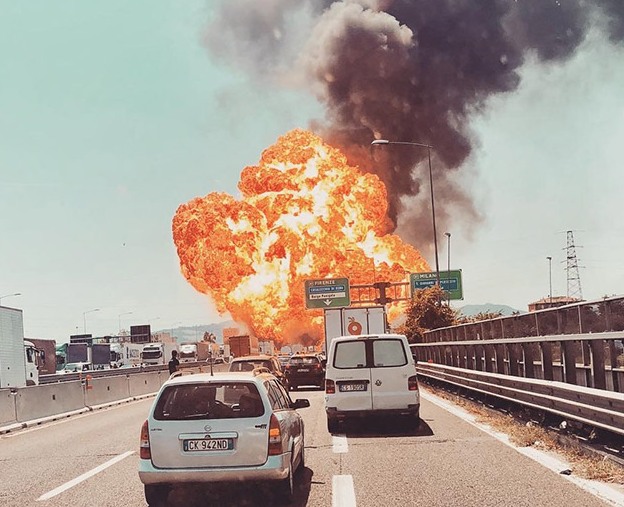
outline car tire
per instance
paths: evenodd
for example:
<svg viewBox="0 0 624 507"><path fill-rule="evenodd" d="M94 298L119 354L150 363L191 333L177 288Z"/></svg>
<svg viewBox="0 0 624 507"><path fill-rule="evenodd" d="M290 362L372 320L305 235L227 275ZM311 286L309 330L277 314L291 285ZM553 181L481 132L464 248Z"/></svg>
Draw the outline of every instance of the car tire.
<svg viewBox="0 0 624 507"><path fill-rule="evenodd" d="M278 502L281 504L288 504L292 503L294 496L294 480L293 459L291 454L290 466L289 467L288 476L284 479L279 482L276 490Z"/></svg>
<svg viewBox="0 0 624 507"><path fill-rule="evenodd" d="M305 467L305 444L304 444L301 449L299 465L297 470L300 471L304 469Z"/></svg>
<svg viewBox="0 0 624 507"><path fill-rule="evenodd" d="M339 424L337 420L328 417L327 422L327 426L328 432L332 434L337 432Z"/></svg>
<svg viewBox="0 0 624 507"><path fill-rule="evenodd" d="M168 495L170 488L165 485L160 485L146 484L144 486L145 498L147 503L149 507L163 507L167 505L167 501Z"/></svg>

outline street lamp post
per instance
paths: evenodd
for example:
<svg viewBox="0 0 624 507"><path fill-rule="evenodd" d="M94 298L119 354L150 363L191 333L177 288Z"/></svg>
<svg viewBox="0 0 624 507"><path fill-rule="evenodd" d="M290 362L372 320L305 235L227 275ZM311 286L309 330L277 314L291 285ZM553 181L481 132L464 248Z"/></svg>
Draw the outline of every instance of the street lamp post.
<svg viewBox="0 0 624 507"><path fill-rule="evenodd" d="M447 271L450 278L450 265L451 251L450 247L451 243L451 233L447 232L445 232L445 236L447 237Z"/></svg>
<svg viewBox="0 0 624 507"><path fill-rule="evenodd" d="M13 294L9 294L1 296L0 297L0 307L1 305L2 299L9 297L17 296L21 296L21 293L11 293Z"/></svg>
<svg viewBox="0 0 624 507"><path fill-rule="evenodd" d="M546 257L549 262L549 301L552 306L552 256L548 256Z"/></svg>
<svg viewBox="0 0 624 507"><path fill-rule="evenodd" d="M433 237L435 257L436 277L437 286L440 286L440 277L438 251L437 236L435 212L434 188L432 172L431 155L431 150L433 146L426 144L414 142L392 141L384 139L373 140L371 144L372 146L379 145L407 145L427 148L428 152L428 163L430 188L432 215Z"/></svg>
<svg viewBox="0 0 624 507"><path fill-rule="evenodd" d="M118 323L119 335L121 332L121 317L127 315L129 315L133 313L132 311L128 311L130 312L125 312L118 315Z"/></svg>
<svg viewBox="0 0 624 507"><path fill-rule="evenodd" d="M451 233L447 232L445 232L445 236L447 237L447 282L449 290L448 291L448 300L447 302L450 307L450 282L451 276L450 272L451 246Z"/></svg>
<svg viewBox="0 0 624 507"><path fill-rule="evenodd" d="M83 324L84 334L86 334L86 314L99 311L100 309L98 308L83 312Z"/></svg>

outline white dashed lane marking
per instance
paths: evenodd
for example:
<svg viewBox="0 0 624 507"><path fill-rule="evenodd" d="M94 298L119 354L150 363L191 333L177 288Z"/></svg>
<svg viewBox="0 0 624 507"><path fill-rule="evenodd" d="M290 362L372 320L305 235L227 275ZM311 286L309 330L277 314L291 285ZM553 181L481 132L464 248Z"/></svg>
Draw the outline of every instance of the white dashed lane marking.
<svg viewBox="0 0 624 507"><path fill-rule="evenodd" d="M352 475L333 475L332 490L332 507L356 507L356 503L353 479Z"/></svg>
<svg viewBox="0 0 624 507"><path fill-rule="evenodd" d="M133 454L136 451L129 451L117 456L93 469L66 483L46 493L37 499L37 501L44 501L54 497L82 482L120 461Z"/></svg>
<svg viewBox="0 0 624 507"><path fill-rule="evenodd" d="M348 444L346 435L333 435L332 438L333 445L332 447L334 453L348 453Z"/></svg>

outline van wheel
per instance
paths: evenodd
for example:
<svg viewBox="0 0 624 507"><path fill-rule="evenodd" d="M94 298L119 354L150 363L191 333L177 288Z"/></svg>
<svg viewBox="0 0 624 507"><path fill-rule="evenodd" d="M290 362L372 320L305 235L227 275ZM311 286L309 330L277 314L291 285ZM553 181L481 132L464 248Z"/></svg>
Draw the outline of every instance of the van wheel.
<svg viewBox="0 0 624 507"><path fill-rule="evenodd" d="M146 501L150 507L163 507L167 505L167 499L170 488L165 485L159 485L146 484L144 487L145 497Z"/></svg>
<svg viewBox="0 0 624 507"><path fill-rule="evenodd" d="M328 432L332 434L338 432L338 428L339 424L337 420L329 418L327 420L327 426Z"/></svg>

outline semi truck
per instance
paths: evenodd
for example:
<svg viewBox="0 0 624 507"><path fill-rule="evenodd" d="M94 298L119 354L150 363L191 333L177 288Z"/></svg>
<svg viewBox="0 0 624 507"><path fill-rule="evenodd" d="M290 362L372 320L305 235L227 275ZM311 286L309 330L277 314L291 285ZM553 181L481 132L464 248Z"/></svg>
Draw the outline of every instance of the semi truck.
<svg viewBox="0 0 624 507"><path fill-rule="evenodd" d="M39 375L52 374L56 373L56 359L55 355L56 345L56 341L52 339L34 338L25 338L26 341L31 342L38 351L37 358L38 360L37 367Z"/></svg>
<svg viewBox="0 0 624 507"><path fill-rule="evenodd" d="M110 368L110 343L95 343L90 346L91 358L91 364L93 365L93 369L103 369Z"/></svg>
<svg viewBox="0 0 624 507"><path fill-rule="evenodd" d="M143 349L143 344L128 342L114 342L110 344L110 367L113 368L138 366L143 362L141 357Z"/></svg>
<svg viewBox="0 0 624 507"><path fill-rule="evenodd" d="M230 354L234 357L240 357L259 354L258 338L250 335L239 335L237 336L231 336L227 338L230 351Z"/></svg>
<svg viewBox="0 0 624 507"><path fill-rule="evenodd" d="M190 362L205 361L210 355L211 346L210 342L201 341L197 342L185 342L180 345L179 356L180 362Z"/></svg>
<svg viewBox="0 0 624 507"><path fill-rule="evenodd" d="M142 362L145 364L150 365L154 364L159 365L167 364L171 357L171 353L174 349L179 352L177 343L165 342L152 342L144 345L142 352Z"/></svg>
<svg viewBox="0 0 624 507"><path fill-rule="evenodd" d="M40 352L33 343L24 339L23 320L22 310L0 306L0 388L15 388L39 384L39 375L37 365L40 360Z"/></svg>
<svg viewBox="0 0 624 507"><path fill-rule="evenodd" d="M387 330L387 318L384 306L370 306L364 307L331 308L324 309L325 351L328 351L332 339L341 336L372 334L384 334Z"/></svg>

